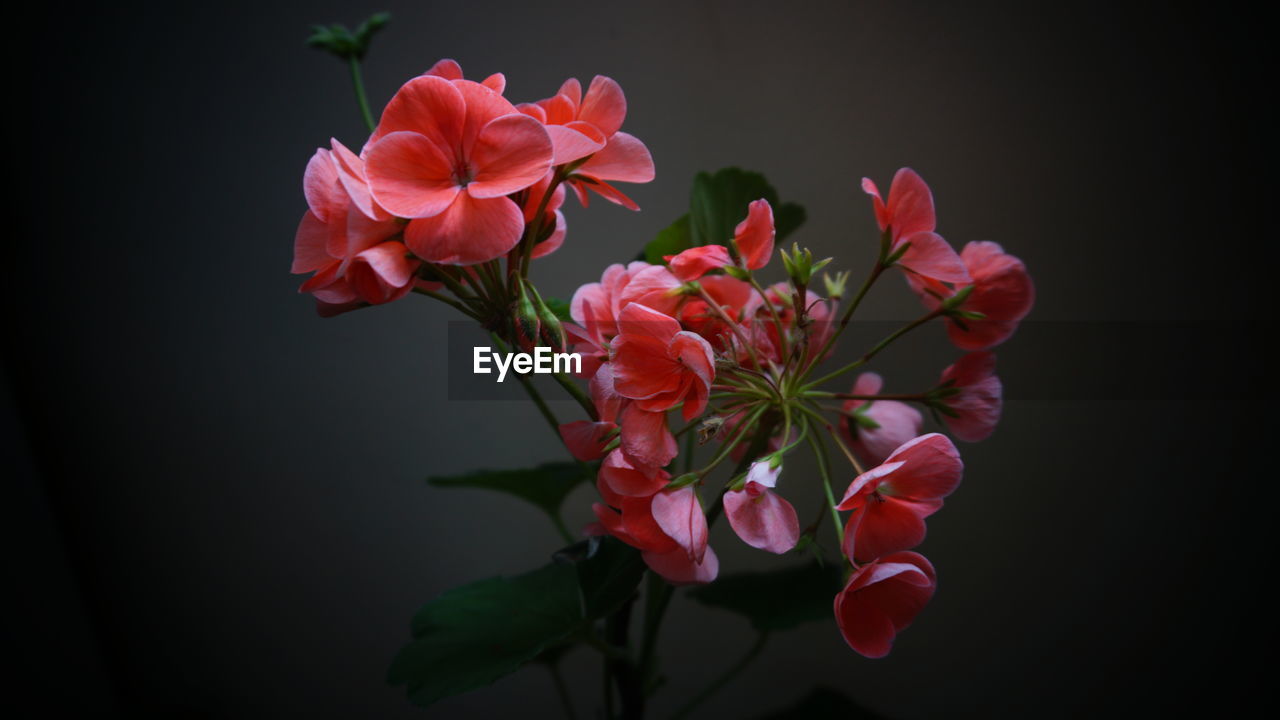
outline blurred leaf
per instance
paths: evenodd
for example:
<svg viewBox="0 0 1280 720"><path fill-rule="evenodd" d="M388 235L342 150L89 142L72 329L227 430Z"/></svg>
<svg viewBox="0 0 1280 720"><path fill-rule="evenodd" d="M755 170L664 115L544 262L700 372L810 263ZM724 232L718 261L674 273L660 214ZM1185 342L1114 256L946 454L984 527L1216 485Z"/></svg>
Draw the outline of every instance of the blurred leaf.
<svg viewBox="0 0 1280 720"><path fill-rule="evenodd" d="M770 572L742 573L719 578L714 583L692 590L688 595L702 604L727 610L745 616L757 631L766 632L790 629L807 622L833 618L833 599L840 589L840 570L833 566L822 567L815 563Z"/></svg>
<svg viewBox="0 0 1280 720"><path fill-rule="evenodd" d="M612 537L594 537L586 541L588 547L585 558L575 564L583 600L583 607L586 618L597 619L607 615L620 606L635 593L646 567L638 550Z"/></svg>
<svg viewBox="0 0 1280 720"><path fill-rule="evenodd" d="M518 470L481 470L458 476L428 478L427 482L433 486L453 488L461 487L493 490L517 496L540 507L552 517L556 517L564 498L579 484L587 479L579 465L571 462L554 462L543 464L535 468Z"/></svg>
<svg viewBox="0 0 1280 720"><path fill-rule="evenodd" d="M700 173L695 177L691 199L691 245L696 246L711 244L728 244L733 236L737 224L747 217L749 203L762 198L768 200L774 211L777 234L776 240L781 241L805 221L804 208L794 203L780 204L776 191L761 174L731 167L722 169L714 174Z"/></svg>
<svg viewBox="0 0 1280 720"><path fill-rule="evenodd" d="M413 640L397 654L387 675L391 685L406 685L411 702L425 706L443 698L485 685L511 672L573 633L583 622L576 574L573 568L555 563L513 578L492 578L449 590L419 610L412 622Z"/></svg>
<svg viewBox="0 0 1280 720"><path fill-rule="evenodd" d="M656 238L645 246L643 259L652 264L665 264L664 256L677 254L686 249L692 247L690 229L689 214L682 216L671 225L659 232Z"/></svg>
<svg viewBox="0 0 1280 720"><path fill-rule="evenodd" d="M309 46L325 50L344 60L352 58L362 59L368 51L373 35L390 21L390 13L380 12L371 16L358 26L354 34L340 23L327 26L319 25L313 26L313 32L307 42Z"/></svg>
<svg viewBox="0 0 1280 720"><path fill-rule="evenodd" d="M820 685L794 705L789 708L757 717L757 720L791 720L795 718L804 718L808 720L877 720L881 716L859 705L854 701L838 691Z"/></svg>

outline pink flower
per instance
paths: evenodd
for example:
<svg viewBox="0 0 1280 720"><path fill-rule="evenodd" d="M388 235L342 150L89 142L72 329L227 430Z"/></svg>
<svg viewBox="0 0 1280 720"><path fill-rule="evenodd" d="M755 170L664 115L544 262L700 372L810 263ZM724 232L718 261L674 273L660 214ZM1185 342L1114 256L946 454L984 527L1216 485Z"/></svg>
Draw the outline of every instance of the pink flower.
<svg viewBox="0 0 1280 720"><path fill-rule="evenodd" d="M890 652L896 634L907 628L931 598L936 588L936 573L928 560L915 552L902 552L887 556L861 567L850 577L843 590L835 596L834 613L842 635L852 649L868 658L882 658Z"/></svg>
<svg viewBox="0 0 1280 720"><path fill-rule="evenodd" d="M661 576L670 584L679 586L683 585L711 583L717 577L719 568L718 558L712 548L708 546L705 551L705 555L700 562L694 562L680 549L661 554L651 551L642 551L641 556L648 567Z"/></svg>
<svg viewBox="0 0 1280 720"><path fill-rule="evenodd" d="M646 411L634 402L627 402L621 410L619 423L621 427L621 448L631 463L644 465L653 468L659 468L668 464L678 453L677 444L667 425L665 412L656 412Z"/></svg>
<svg viewBox="0 0 1280 720"><path fill-rule="evenodd" d="M872 464L880 464L896 448L921 434L923 418L919 411L906 403L892 400L881 400L871 401L852 399L845 402L843 406L846 415L841 418L841 426L846 435L851 438L851 446L858 456ZM877 395L882 388L883 380L878 374L869 372L860 374L849 394L858 395ZM870 423L849 418L847 413L853 413Z"/></svg>
<svg viewBox="0 0 1280 720"><path fill-rule="evenodd" d="M707 273L732 264L728 249L721 245L706 245L687 249L676 255L664 256L672 275L682 282L690 282L698 279Z"/></svg>
<svg viewBox="0 0 1280 720"><path fill-rule="evenodd" d="M540 232L531 254L532 259L540 258L552 253L562 245L567 233L567 223L561 208L567 195L562 184L556 187L546 206ZM549 173L538 182L520 193L524 199L522 210L526 225L532 225L543 197L550 185L553 175Z"/></svg>
<svg viewBox="0 0 1280 720"><path fill-rule="evenodd" d="M626 115L626 101L624 93L616 81L604 76L595 76L584 97L578 80L571 78L563 84L556 96L531 104L522 104L519 110L544 123L555 147L554 165L559 166L589 158L569 175L568 181L584 207L588 205L586 190L590 189L613 202L637 211L638 205L611 185L610 181L645 183L652 181L655 175L652 158L648 150L640 140L620 130Z"/></svg>
<svg viewBox="0 0 1280 720"><path fill-rule="evenodd" d="M670 489L659 492L652 497L651 510L655 521L665 534L674 540L678 546L684 550L691 562L701 563L706 553L708 540L708 524L697 494L692 484L676 489Z"/></svg>
<svg viewBox="0 0 1280 720"><path fill-rule="evenodd" d="M942 400L957 416L944 415L944 421L956 437L967 442L978 442L990 436L999 420L1002 408L1002 383L994 373L996 358L992 352L969 353L943 371L941 378L942 384L958 389L958 393Z"/></svg>
<svg viewBox="0 0 1280 720"><path fill-rule="evenodd" d="M972 351L989 349L1007 340L1016 330L1020 322L1030 311L1034 303L1034 286L1022 260L1004 252L999 244L987 241L967 243L960 254L971 277L971 282L960 283L951 288L929 279L913 279L912 287L927 307L934 310L945 299L967 288L973 288L957 309L982 314L981 318L951 318L947 328L950 339L959 349Z"/></svg>
<svg viewBox="0 0 1280 720"><path fill-rule="evenodd" d="M963 466L956 448L946 436L935 432L911 440L893 452L884 463L858 476L848 488L838 509L852 512L846 523L843 551L849 557L860 562L915 547L925 539L926 529L924 519L942 507L944 498L956 489L962 477Z"/></svg>
<svg viewBox="0 0 1280 720"><path fill-rule="evenodd" d="M895 175L890 188L888 202L883 200L874 182L867 178L862 179L863 190L872 197L876 218L881 231L890 231L890 254L894 253L909 243L908 248L896 263L904 268L925 277L946 282L968 282L969 276L964 264L951 246L939 235L935 234L936 220L931 190L911 168L901 168Z"/></svg>
<svg viewBox="0 0 1280 720"><path fill-rule="evenodd" d="M460 66L455 60L446 58L439 61L423 74L440 77L447 80L460 80L465 77ZM506 82L503 73L495 73L482 80L481 84L500 94L504 93Z"/></svg>
<svg viewBox="0 0 1280 720"><path fill-rule="evenodd" d="M771 489L775 487L780 468L771 469L769 460L753 463L742 489L726 492L723 497L726 516L735 533L747 544L753 547L777 554L782 554L794 548L799 539L798 517L792 505Z"/></svg>
<svg viewBox="0 0 1280 720"><path fill-rule="evenodd" d="M519 242L524 230L523 210L507 196L539 182L551 167L552 143L540 123L515 111L514 106L489 87L470 81L426 75L408 81L388 103L366 153L365 172L374 199L387 211L410 220L405 229L405 243L418 257L431 262L465 265L487 261L504 255Z"/></svg>
<svg viewBox="0 0 1280 720"><path fill-rule="evenodd" d="M619 319L620 334L612 342L614 389L624 397L631 398L639 409L650 412L663 412L683 403L682 413L685 420L690 420L700 414L706 406L711 384L715 376L714 357L710 344L698 334L682 330L678 321L643 305L632 303L624 308Z"/></svg>
<svg viewBox="0 0 1280 720"><path fill-rule="evenodd" d="M613 492L620 496L629 497L646 497L651 496L663 489L670 480L670 474L659 468L653 468L637 463L632 463L621 449L615 449L606 456L599 470L599 477L608 487Z"/></svg>

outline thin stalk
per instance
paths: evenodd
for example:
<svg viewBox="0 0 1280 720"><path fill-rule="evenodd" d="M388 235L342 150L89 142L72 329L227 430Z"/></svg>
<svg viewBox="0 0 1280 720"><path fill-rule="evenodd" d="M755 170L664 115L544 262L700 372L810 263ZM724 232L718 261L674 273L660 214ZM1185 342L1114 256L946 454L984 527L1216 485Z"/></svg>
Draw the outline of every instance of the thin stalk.
<svg viewBox="0 0 1280 720"><path fill-rule="evenodd" d="M944 310L940 308L924 315L898 329L882 340L858 360L816 380L805 384L800 390L805 391L813 388L864 365L901 336L943 314Z"/></svg>
<svg viewBox="0 0 1280 720"><path fill-rule="evenodd" d="M476 320L480 319L478 315L462 303L437 292L418 287L414 287L412 291L419 294L432 298L451 306L471 318Z"/></svg>
<svg viewBox="0 0 1280 720"><path fill-rule="evenodd" d="M808 438L814 453L822 480L825 494L835 528L839 545L843 547L844 529L831 485L829 469L827 461L826 449L821 440L820 434L815 432L810 434Z"/></svg>
<svg viewBox="0 0 1280 720"><path fill-rule="evenodd" d="M349 59L352 81L357 101L364 121L370 133L374 132L376 125L369 106L364 87L360 62L353 54Z"/></svg>
<svg viewBox="0 0 1280 720"><path fill-rule="evenodd" d="M553 377L573 398L588 414L592 421L599 421L599 414L588 394L562 373L554 373Z"/></svg>

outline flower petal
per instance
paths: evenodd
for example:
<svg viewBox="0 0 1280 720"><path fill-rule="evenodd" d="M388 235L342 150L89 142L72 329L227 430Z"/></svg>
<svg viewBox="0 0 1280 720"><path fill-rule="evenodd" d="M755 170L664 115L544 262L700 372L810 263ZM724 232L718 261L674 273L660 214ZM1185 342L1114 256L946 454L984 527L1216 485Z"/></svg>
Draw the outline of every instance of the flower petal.
<svg viewBox="0 0 1280 720"><path fill-rule="evenodd" d="M398 90L384 110L378 125L368 142L369 147L390 133L409 131L423 135L439 146L445 148L460 148L463 126L467 111L466 102L457 88L448 80L432 75L424 75L410 80Z"/></svg>
<svg viewBox="0 0 1280 720"><path fill-rule="evenodd" d="M601 130L607 136L612 136L621 128L626 115L626 99L620 85L615 81L605 76L597 75L593 79L578 108L577 119L591 123Z"/></svg>
<svg viewBox="0 0 1280 720"><path fill-rule="evenodd" d="M766 266L771 258L774 246L775 228L772 208L766 199L760 199L750 203L747 217L736 226L734 242L748 269L757 270Z"/></svg>
<svg viewBox="0 0 1280 720"><path fill-rule="evenodd" d="M645 183L652 181L655 176L655 166L650 152L642 141L625 132L618 132L608 139L607 144L580 167L580 173L607 181Z"/></svg>
<svg viewBox="0 0 1280 720"><path fill-rule="evenodd" d="M461 190L454 178L451 162L436 144L422 134L404 131L388 134L370 147L365 169L374 198L380 205L399 217L410 218L423 218L438 215L451 205Z"/></svg>
<svg viewBox="0 0 1280 720"><path fill-rule="evenodd" d="M491 198L507 195L535 184L546 175L551 166L552 146L546 131L535 119L517 113L500 117L487 124L480 132L473 146L469 159L475 173L473 181L467 185L467 191L473 198Z"/></svg>
<svg viewBox="0 0 1280 720"><path fill-rule="evenodd" d="M659 527L688 553L689 559L697 563L701 563L707 549L708 533L708 525L696 492L692 484L678 489L662 491L652 497L652 514Z"/></svg>
<svg viewBox="0 0 1280 720"><path fill-rule="evenodd" d="M794 548L799 539L798 517L792 505L775 492L767 490L754 499L744 490L725 492L723 499L726 516L735 533L747 544L753 547L777 554L785 553Z"/></svg>
<svg viewBox="0 0 1280 720"><path fill-rule="evenodd" d="M958 283L966 283L970 281L969 273L961 257L944 238L934 232L919 232L902 237L900 243L910 243L897 264L922 276L943 282Z"/></svg>
<svg viewBox="0 0 1280 720"><path fill-rule="evenodd" d="M476 199L465 193L459 193L453 204L443 212L432 217L411 220L405 229L405 242L416 255L427 261L446 264L467 265L488 261L504 255L518 243L524 227L520 208L508 198Z"/></svg>

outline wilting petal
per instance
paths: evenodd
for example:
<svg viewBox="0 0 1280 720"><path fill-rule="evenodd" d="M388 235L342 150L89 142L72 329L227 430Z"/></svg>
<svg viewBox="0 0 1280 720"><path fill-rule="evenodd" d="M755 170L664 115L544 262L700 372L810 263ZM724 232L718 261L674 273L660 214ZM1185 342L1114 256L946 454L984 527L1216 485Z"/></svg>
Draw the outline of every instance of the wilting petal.
<svg viewBox="0 0 1280 720"><path fill-rule="evenodd" d="M659 527L681 547L687 552L690 559L696 563L701 563L707 549L708 529L706 519L694 487L690 485L680 488L657 493L652 499L652 514Z"/></svg>
<svg viewBox="0 0 1280 720"><path fill-rule="evenodd" d="M491 198L510 194L534 184L545 176L551 165L551 141L542 125L532 118L521 114L512 114L498 118L484 126L476 140L470 156L472 167L475 173L473 180L467 187L467 192L474 198Z"/></svg>
<svg viewBox="0 0 1280 720"><path fill-rule="evenodd" d="M678 446L667 425L665 413L644 411L631 403L624 407L620 414L621 436L621 446L630 458L650 466L658 468L666 466L678 453Z"/></svg>
<svg viewBox="0 0 1280 720"><path fill-rule="evenodd" d="M385 136L369 148L365 169L374 198L380 205L399 217L422 218L438 215L451 205L460 192L450 161L436 144L423 135L411 132L396 132Z"/></svg>
<svg viewBox="0 0 1280 720"><path fill-rule="evenodd" d="M851 576L845 587L834 599L834 613L843 637L852 649L869 658L879 658L888 654L897 633L907 628L931 598L936 587L936 577L933 567L924 557L912 552L894 554L862 567Z"/></svg>
<svg viewBox="0 0 1280 720"><path fill-rule="evenodd" d="M707 273L732 264L729 254L728 249L720 245L707 245L690 248L676 255L663 256L668 262L671 273L682 282L689 282L697 280Z"/></svg>
<svg viewBox="0 0 1280 720"><path fill-rule="evenodd" d="M649 183L655 178L655 166L650 152L642 141L625 132L618 132L609 138L604 148L595 153L580 169L583 174L606 181L640 183Z"/></svg>
<svg viewBox="0 0 1280 720"><path fill-rule="evenodd" d="M577 119L593 124L603 132L606 137L614 135L620 128L624 121L626 113L626 101L624 93L617 82L605 76L596 75L593 79L578 108Z"/></svg>
<svg viewBox="0 0 1280 720"><path fill-rule="evenodd" d="M705 555L700 563L693 562L681 548L667 553L642 552L642 558L650 569L662 576L669 584L676 585L704 584L714 581L718 574L719 566L718 558L712 548L707 547Z"/></svg>
<svg viewBox="0 0 1280 720"><path fill-rule="evenodd" d="M775 492L768 490L753 498L746 490L725 492L723 499L727 519L737 535L750 546L777 554L782 554L794 548L799 538L799 528L797 515L792 505Z"/></svg>
<svg viewBox="0 0 1280 720"><path fill-rule="evenodd" d="M639 206L632 199L602 179L587 176L584 172L580 175L576 173L570 177L569 184L576 192L583 207L587 207L586 195L581 190L585 188L600 195L609 201L633 211L639 211Z"/></svg>
<svg viewBox="0 0 1280 720"><path fill-rule="evenodd" d="M452 82L436 76L425 75L412 79L399 89L385 108L378 126L369 140L369 147L388 134L403 131L410 131L423 135L441 148L460 148L463 126L467 112L466 101Z"/></svg>
<svg viewBox="0 0 1280 720"><path fill-rule="evenodd" d="M772 208L766 199L760 199L750 203L747 217L736 226L734 241L747 268L753 270L761 269L768 264L774 248L775 228Z"/></svg>
<svg viewBox="0 0 1280 720"><path fill-rule="evenodd" d="M405 228L405 242L417 256L430 262L461 265L475 264L500 257L512 249L519 241L524 225L519 207L508 198L477 199L461 192L447 210L433 217L412 220Z"/></svg>

